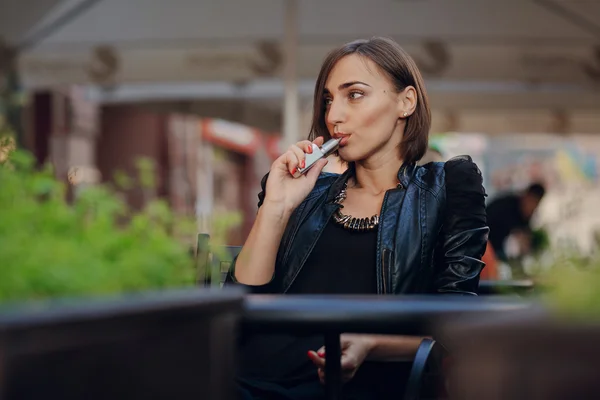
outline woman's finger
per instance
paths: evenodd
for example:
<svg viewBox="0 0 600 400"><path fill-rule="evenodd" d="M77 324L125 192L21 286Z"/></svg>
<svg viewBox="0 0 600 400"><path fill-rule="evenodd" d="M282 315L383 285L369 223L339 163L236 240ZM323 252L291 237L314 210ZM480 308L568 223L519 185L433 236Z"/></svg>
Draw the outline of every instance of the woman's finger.
<svg viewBox="0 0 600 400"><path fill-rule="evenodd" d="M313 140L312 144L313 143L320 147L324 142L324 137L320 136L318 137L314 140Z"/></svg>
<svg viewBox="0 0 600 400"><path fill-rule="evenodd" d="M297 142L296 145L299 148L305 153L310 154L313 152L312 142L308 140L302 140L304 141Z"/></svg>
<svg viewBox="0 0 600 400"><path fill-rule="evenodd" d="M320 368L324 368L325 366L325 359L321 357L314 351L309 351L308 354L309 359L318 367Z"/></svg>
<svg viewBox="0 0 600 400"><path fill-rule="evenodd" d="M325 357L325 346L323 346L318 350L317 351L318 356L323 357Z"/></svg>
<svg viewBox="0 0 600 400"><path fill-rule="evenodd" d="M287 169L288 172L293 175L299 167L300 163L299 159L293 151L286 151L280 158L280 163L281 163L279 168Z"/></svg>
<svg viewBox="0 0 600 400"><path fill-rule="evenodd" d="M304 168L305 166L305 151L296 145L293 145L289 147L288 151L294 152L293 153L297 157L299 164L299 168Z"/></svg>

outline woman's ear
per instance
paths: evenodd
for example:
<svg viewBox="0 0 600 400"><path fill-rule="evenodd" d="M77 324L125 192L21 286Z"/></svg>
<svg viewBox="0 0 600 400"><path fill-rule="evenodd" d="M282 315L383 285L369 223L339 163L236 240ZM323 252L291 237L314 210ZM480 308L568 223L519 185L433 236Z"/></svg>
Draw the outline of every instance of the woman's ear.
<svg viewBox="0 0 600 400"><path fill-rule="evenodd" d="M406 118L414 113L414 111L417 105L417 94L415 88L412 86L407 86L403 91L398 94L399 98L398 105L398 114L399 118Z"/></svg>

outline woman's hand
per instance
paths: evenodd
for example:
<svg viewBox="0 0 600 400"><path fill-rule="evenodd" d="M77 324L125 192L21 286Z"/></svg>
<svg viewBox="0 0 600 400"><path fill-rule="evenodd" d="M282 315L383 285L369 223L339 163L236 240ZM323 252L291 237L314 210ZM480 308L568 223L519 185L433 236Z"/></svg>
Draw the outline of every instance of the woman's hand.
<svg viewBox="0 0 600 400"><path fill-rule="evenodd" d="M297 178L292 177L298 168L303 168L305 164L305 153L312 153L312 143L320 147L323 143L323 138L319 137L312 142L306 140L301 141L292 146L272 164L266 186L266 195L264 204L271 207L276 206L283 212L290 213L301 204L301 203L312 190L322 169L327 163L327 159L321 159L305 174Z"/></svg>
<svg viewBox="0 0 600 400"><path fill-rule="evenodd" d="M350 334L343 334L340 336L341 352L341 377L343 383L350 381L354 376L371 351L374 345L373 339L369 336ZM317 351L309 351L309 357L318 368L318 373L321 383L325 383L325 346Z"/></svg>

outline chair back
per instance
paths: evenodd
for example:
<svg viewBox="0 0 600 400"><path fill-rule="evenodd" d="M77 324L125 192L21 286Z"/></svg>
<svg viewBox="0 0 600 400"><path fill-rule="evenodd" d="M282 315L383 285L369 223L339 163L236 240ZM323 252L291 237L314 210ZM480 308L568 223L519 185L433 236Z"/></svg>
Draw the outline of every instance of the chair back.
<svg viewBox="0 0 600 400"><path fill-rule="evenodd" d="M210 235L206 234L198 234L196 253L197 267L197 284L207 287L222 287L224 283L231 264L240 252L243 246L211 246L210 241Z"/></svg>

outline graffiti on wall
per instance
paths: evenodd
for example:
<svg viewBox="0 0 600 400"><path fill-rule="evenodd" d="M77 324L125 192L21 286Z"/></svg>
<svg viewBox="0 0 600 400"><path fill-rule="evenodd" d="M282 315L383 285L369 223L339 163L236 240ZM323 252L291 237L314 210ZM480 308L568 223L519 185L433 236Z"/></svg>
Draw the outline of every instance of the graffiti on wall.
<svg viewBox="0 0 600 400"><path fill-rule="evenodd" d="M511 134L492 136L467 133L443 133L433 135L430 140L431 146L440 150L446 159L459 155L466 154L470 155L482 170L487 191L490 196L502 192L519 190L534 182L544 183L551 190L559 190L565 186L598 183L599 178L598 161L600 154L600 137L598 141L598 151L584 147L574 138L548 134Z"/></svg>

